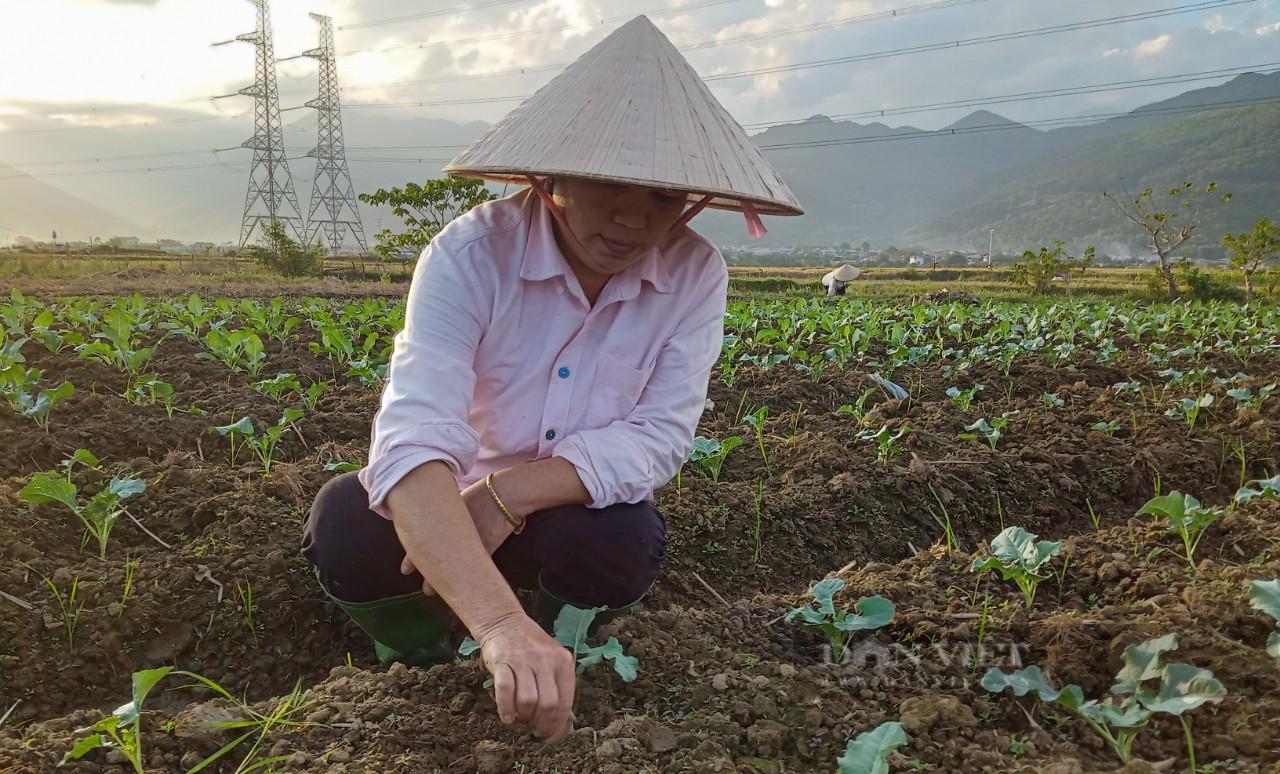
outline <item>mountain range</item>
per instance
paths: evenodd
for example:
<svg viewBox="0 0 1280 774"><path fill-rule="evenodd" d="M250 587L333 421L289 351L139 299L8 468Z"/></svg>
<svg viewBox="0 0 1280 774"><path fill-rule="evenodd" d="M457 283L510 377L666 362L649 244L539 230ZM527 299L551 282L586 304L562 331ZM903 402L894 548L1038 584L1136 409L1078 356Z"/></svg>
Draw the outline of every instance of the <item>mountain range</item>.
<svg viewBox="0 0 1280 774"><path fill-rule="evenodd" d="M1080 119L1079 125L1041 130L981 109L938 131L835 120L822 116L770 128L752 136L807 209L804 217L767 219L766 245L831 245L843 242L985 250L993 227L999 252L1018 251L1059 239L1078 249L1086 240L1115 255L1140 252L1143 235L1099 197L1101 190L1130 195L1147 186L1159 190L1189 179L1201 183L1214 180L1234 197L1230 204L1206 209L1201 244L1215 244L1224 230L1243 230L1264 214L1280 219L1280 73L1241 75L1222 85L1195 90L1103 120ZM45 238L52 229L71 239L121 234L221 241L237 239L250 151L242 150L158 162L115 162L103 168L184 165L202 168L148 173L22 177L25 171L40 175L58 167L24 167L23 158L72 160L238 146L248 132L244 122L208 120L142 128L43 132L35 124L17 138L0 132L0 187L0 229ZM388 117L385 111L348 110L343 114L354 190L366 192L436 175L446 159L488 128L486 124ZM709 238L726 245L747 243L740 216L708 211L695 224ZM302 156L314 141L314 115L285 125L290 156ZM291 164L295 188L304 211L310 194L313 162L302 158ZM362 209L367 234L399 223L387 210ZM386 161L378 147L416 145L422 160Z"/></svg>

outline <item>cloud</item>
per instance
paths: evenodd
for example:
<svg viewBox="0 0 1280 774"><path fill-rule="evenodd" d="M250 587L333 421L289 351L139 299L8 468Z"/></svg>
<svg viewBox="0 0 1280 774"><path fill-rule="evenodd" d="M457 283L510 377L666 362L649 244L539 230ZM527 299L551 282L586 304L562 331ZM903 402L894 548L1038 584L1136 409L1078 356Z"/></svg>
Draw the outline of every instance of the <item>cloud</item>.
<svg viewBox="0 0 1280 774"><path fill-rule="evenodd" d="M1136 56L1141 57L1146 57L1158 55L1166 49L1171 39L1170 34L1163 34L1153 38L1142 41L1135 49Z"/></svg>

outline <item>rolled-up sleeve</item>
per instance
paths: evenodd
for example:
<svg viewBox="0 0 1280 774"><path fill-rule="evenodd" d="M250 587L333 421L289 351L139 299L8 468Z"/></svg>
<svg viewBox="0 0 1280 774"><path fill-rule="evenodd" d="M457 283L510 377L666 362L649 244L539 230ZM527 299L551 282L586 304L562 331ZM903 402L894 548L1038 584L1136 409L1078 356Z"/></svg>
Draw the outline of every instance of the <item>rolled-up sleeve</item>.
<svg viewBox="0 0 1280 774"><path fill-rule="evenodd" d="M406 303L405 328L396 336L380 407L374 422L368 463L357 475L368 494L370 509L390 519L385 500L391 489L413 469L429 461L443 460L457 477L465 474L476 462L480 435L466 423L476 381L474 366L476 350L489 318L488 306L472 267L459 252L448 228L426 247L416 268Z"/></svg>
<svg viewBox="0 0 1280 774"><path fill-rule="evenodd" d="M728 277L724 264L717 258L701 276L688 313L660 350L656 365L635 409L625 418L596 429L578 431L565 437L555 448L552 455L572 462L592 499L588 507L599 509L623 502L637 503L674 478L691 449L698 422L704 409L710 373L721 353Z"/></svg>

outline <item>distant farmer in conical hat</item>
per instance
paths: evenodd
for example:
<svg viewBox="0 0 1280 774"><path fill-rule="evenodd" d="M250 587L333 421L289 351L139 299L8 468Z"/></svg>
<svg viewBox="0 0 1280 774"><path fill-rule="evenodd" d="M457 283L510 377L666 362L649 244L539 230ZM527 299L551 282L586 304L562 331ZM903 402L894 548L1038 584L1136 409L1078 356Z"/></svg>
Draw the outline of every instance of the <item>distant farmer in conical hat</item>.
<svg viewBox="0 0 1280 774"><path fill-rule="evenodd" d="M802 214L789 189L667 39L643 16L610 35L515 110L444 169L450 174L529 185L517 194L477 207L445 228L422 253L408 294L405 327L397 337L365 468L333 479L320 491L305 521L303 547L324 589L374 640L379 660L425 665L452 659L451 628L458 622L478 641L503 723L524 723L538 736L553 741L567 734L576 679L572 657L547 631L564 604L622 612L646 595L663 562L667 533L651 494L674 477L689 452L722 340L728 271L717 249L686 225L704 207L742 211L752 236L764 233L759 214ZM528 614L514 590L531 591Z"/></svg>
<svg viewBox="0 0 1280 774"><path fill-rule="evenodd" d="M861 270L848 264L844 264L821 277L820 283L827 291L828 296L844 295L847 285L860 276Z"/></svg>

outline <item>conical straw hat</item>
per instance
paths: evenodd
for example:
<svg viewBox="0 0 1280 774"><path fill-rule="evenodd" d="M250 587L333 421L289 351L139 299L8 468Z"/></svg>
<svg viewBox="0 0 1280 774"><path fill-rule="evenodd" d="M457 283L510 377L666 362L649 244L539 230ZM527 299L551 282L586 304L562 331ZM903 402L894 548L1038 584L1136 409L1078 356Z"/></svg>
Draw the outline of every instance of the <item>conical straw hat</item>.
<svg viewBox="0 0 1280 774"><path fill-rule="evenodd" d="M612 181L686 191L694 201L713 195L708 206L739 211L745 199L761 214L798 215L804 211L781 178L667 38L645 16L638 16L612 33L544 86L444 168L447 174L523 184L527 176L564 176Z"/></svg>
<svg viewBox="0 0 1280 774"><path fill-rule="evenodd" d="M828 282L833 279L843 282L853 281L859 277L861 272L859 268L846 264L840 266L824 275L823 280Z"/></svg>

